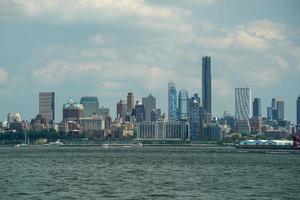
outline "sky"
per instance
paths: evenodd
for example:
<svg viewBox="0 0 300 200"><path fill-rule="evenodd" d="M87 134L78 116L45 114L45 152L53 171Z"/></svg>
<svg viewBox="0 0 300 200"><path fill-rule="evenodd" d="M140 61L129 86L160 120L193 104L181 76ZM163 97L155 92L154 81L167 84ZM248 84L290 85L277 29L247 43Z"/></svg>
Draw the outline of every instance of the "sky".
<svg viewBox="0 0 300 200"><path fill-rule="evenodd" d="M38 0L0 0L0 121L4 119L9 112L20 112L23 119L30 120L38 114L38 93L44 91L54 91L56 95L56 121L62 120L62 106L71 96L78 102L82 96L97 96L101 106L110 107L112 116L116 114L116 103L121 99L126 99L126 94L130 91L134 92L135 99L139 100L151 93L156 97L158 106L167 114L167 83L172 80L176 83L177 90L186 89L191 97L195 92L201 94L201 56L212 56L212 105L213 115L217 117L222 116L224 111L234 114L234 88L251 86L252 90L252 98L260 96L262 103L262 114L266 116L266 107L270 105L272 97L282 97L285 101L285 117L295 123L296 115L296 100L300 93L300 1L296 0L161 0Z"/></svg>

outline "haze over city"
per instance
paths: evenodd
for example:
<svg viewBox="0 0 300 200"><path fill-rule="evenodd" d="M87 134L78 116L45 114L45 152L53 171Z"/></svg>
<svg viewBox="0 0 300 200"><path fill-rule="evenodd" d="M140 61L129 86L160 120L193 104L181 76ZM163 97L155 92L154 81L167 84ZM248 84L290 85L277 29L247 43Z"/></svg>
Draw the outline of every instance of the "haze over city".
<svg viewBox="0 0 300 200"><path fill-rule="evenodd" d="M98 96L100 105L111 108L111 114L115 115L116 103L121 99L125 100L127 92L133 92L137 100L151 93L157 98L157 107L167 114L167 83L173 79L178 90L182 88L188 90L189 94L197 93L201 94L201 56L212 56L212 112L215 117L222 116L224 111L228 111L234 115L234 88L251 86L252 90L252 97L261 97L262 116L266 116L266 107L270 106L272 97L281 97L285 102L285 118L294 122L296 117L296 102L300 89L300 24L299 17L300 1L243 1L197 0L158 1L154 0L89 1L85 4L80 1L63 1L55 0L39 2L34 0L22 1L13 1L0 0L0 100L1 104L0 121L4 119L9 112L20 112L23 118L30 120L38 113L38 93L42 91L54 91L56 95L56 122L62 119L62 106L71 96L78 102L82 96Z"/></svg>

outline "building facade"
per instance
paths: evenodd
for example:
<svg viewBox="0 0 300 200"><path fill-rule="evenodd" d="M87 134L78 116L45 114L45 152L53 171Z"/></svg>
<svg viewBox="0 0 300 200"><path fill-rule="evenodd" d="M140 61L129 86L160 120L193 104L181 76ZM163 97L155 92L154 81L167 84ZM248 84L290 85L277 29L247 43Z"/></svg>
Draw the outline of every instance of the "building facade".
<svg viewBox="0 0 300 200"><path fill-rule="evenodd" d="M188 119L188 100L189 102L188 96L188 92L186 90L182 89L179 91L178 98L178 114L179 120L183 121L187 121Z"/></svg>
<svg viewBox="0 0 300 200"><path fill-rule="evenodd" d="M140 102L138 100L135 106L134 113L136 120L136 122L141 122L145 121L145 110L144 105Z"/></svg>
<svg viewBox="0 0 300 200"><path fill-rule="evenodd" d="M46 118L48 122L53 121L54 121L55 117L55 93L53 92L40 92L39 95L39 114L41 114L43 118Z"/></svg>
<svg viewBox="0 0 300 200"><path fill-rule="evenodd" d="M173 121L177 120L177 94L176 87L174 82L169 82L168 85L168 117L169 121Z"/></svg>
<svg viewBox="0 0 300 200"><path fill-rule="evenodd" d="M156 109L156 98L151 95L153 94L149 94L148 97L143 97L142 99L142 103L144 107L145 111L145 121L151 121L151 112Z"/></svg>
<svg viewBox="0 0 300 200"><path fill-rule="evenodd" d="M132 110L133 110L135 105L134 100L134 96L132 92L129 92L127 95L127 114L130 115L132 114Z"/></svg>
<svg viewBox="0 0 300 200"><path fill-rule="evenodd" d="M235 88L235 115L238 120L245 120L250 121L248 120L252 117L251 94L251 88L249 87L245 87L247 88Z"/></svg>
<svg viewBox="0 0 300 200"><path fill-rule="evenodd" d="M259 98L254 98L253 105L253 117L258 118L262 117L261 116L261 99Z"/></svg>
<svg viewBox="0 0 300 200"><path fill-rule="evenodd" d="M206 56L202 58L202 104L204 105L202 105L206 112L207 113L211 113L212 106L211 103L212 102L211 95L212 84L211 83L211 57L208 57Z"/></svg>
<svg viewBox="0 0 300 200"><path fill-rule="evenodd" d="M84 108L84 117L88 117L95 116L93 115L99 116L99 102L97 97L87 96L86 97L82 97L80 101L80 104L82 104Z"/></svg>
<svg viewBox="0 0 300 200"><path fill-rule="evenodd" d="M154 122L145 122L139 123L136 125L137 139L140 140L188 140L189 138L189 125L187 122L179 121L170 121L166 122L162 121L158 121Z"/></svg>
<svg viewBox="0 0 300 200"><path fill-rule="evenodd" d="M118 119L122 119L123 122L125 120L126 110L126 103L122 100L120 100L117 104L117 117Z"/></svg>
<svg viewBox="0 0 300 200"><path fill-rule="evenodd" d="M79 119L84 117L84 110L83 105L75 102L71 97L67 103L63 105L63 121L72 121L79 122Z"/></svg>

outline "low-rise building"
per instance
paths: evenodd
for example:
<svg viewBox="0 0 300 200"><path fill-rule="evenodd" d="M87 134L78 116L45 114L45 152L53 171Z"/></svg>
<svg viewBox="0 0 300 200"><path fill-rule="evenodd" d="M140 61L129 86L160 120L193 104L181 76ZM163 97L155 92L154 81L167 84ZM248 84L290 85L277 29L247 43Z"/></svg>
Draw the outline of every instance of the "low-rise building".
<svg viewBox="0 0 300 200"><path fill-rule="evenodd" d="M140 140L189 140L190 138L189 127L189 123L182 121L157 121L155 122L145 122L137 123L136 125L137 139Z"/></svg>

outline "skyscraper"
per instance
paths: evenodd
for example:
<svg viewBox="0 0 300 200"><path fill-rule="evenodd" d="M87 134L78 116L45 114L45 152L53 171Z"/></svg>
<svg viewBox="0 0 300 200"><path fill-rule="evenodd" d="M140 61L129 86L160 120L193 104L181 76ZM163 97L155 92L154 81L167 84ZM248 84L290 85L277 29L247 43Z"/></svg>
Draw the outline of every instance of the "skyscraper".
<svg viewBox="0 0 300 200"><path fill-rule="evenodd" d="M84 117L84 109L82 104L76 103L77 102L73 101L72 96L67 103L63 105L63 120L66 121L74 121L79 122L79 119Z"/></svg>
<svg viewBox="0 0 300 200"><path fill-rule="evenodd" d="M253 117L260 118L261 116L261 102L260 98L254 98L253 105Z"/></svg>
<svg viewBox="0 0 300 200"><path fill-rule="evenodd" d="M134 96L132 92L129 92L127 95L127 114L130 115L132 114L132 111L134 107Z"/></svg>
<svg viewBox="0 0 300 200"><path fill-rule="evenodd" d="M125 119L126 105L124 101L122 100L120 100L117 104L117 118L122 118L123 122Z"/></svg>
<svg viewBox="0 0 300 200"><path fill-rule="evenodd" d="M297 114L297 120L296 121L297 125L300 125L300 94L297 99L297 104L296 102L297 106L297 112L296 110Z"/></svg>
<svg viewBox="0 0 300 200"><path fill-rule="evenodd" d="M211 57L208 57L206 56L202 58L202 98L203 106L206 112L207 113L211 113L211 75Z"/></svg>
<svg viewBox="0 0 300 200"><path fill-rule="evenodd" d="M134 113L135 114L136 122L140 122L145 121L145 109L143 104L142 103L142 102L137 101L135 106Z"/></svg>
<svg viewBox="0 0 300 200"><path fill-rule="evenodd" d="M97 97L87 96L86 97L82 97L80 103L81 104L83 105L84 109L84 117L89 117L95 115L99 115L99 102Z"/></svg>
<svg viewBox="0 0 300 200"><path fill-rule="evenodd" d="M247 120L247 121L251 118L252 114L251 103L251 88L249 87L245 87L247 88L235 88L235 115L238 120Z"/></svg>
<svg viewBox="0 0 300 200"><path fill-rule="evenodd" d="M174 82L169 82L168 85L168 117L169 121L173 121L177 119L177 93L176 89L175 84Z"/></svg>
<svg viewBox="0 0 300 200"><path fill-rule="evenodd" d="M39 95L39 114L40 114L50 122L50 121L54 121L55 115L55 93L53 92L40 92Z"/></svg>
<svg viewBox="0 0 300 200"><path fill-rule="evenodd" d="M178 114L179 120L183 120L187 121L188 117L188 93L185 89L181 89L179 92L178 97Z"/></svg>
<svg viewBox="0 0 300 200"><path fill-rule="evenodd" d="M142 100L142 104L144 105L145 113L145 119L146 121L150 121L151 119L151 111L156 109L156 98L151 95L153 94L149 94L148 97L143 97Z"/></svg>
<svg viewBox="0 0 300 200"><path fill-rule="evenodd" d="M280 99L278 99L276 100L277 106L277 119L280 120L284 120L284 100Z"/></svg>
<svg viewBox="0 0 300 200"><path fill-rule="evenodd" d="M198 96L198 94L194 94L189 100L188 107L188 121L190 125L190 134L191 140L198 140L200 139L200 135L203 133L203 125L204 121L203 120L204 116L204 112L205 112L203 107L201 107L200 100L200 99Z"/></svg>

